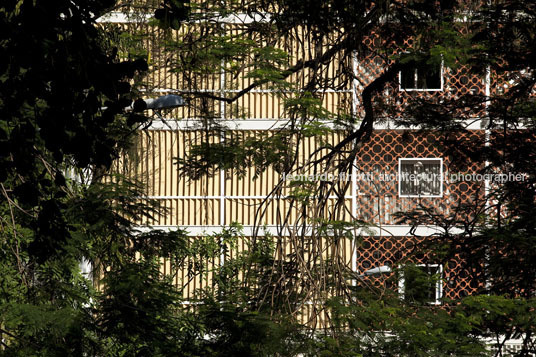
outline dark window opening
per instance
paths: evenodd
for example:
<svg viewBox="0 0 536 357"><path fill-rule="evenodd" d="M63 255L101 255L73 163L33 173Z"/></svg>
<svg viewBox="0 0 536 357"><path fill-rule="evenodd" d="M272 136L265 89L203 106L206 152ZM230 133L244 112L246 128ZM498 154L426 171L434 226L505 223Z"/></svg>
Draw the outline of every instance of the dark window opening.
<svg viewBox="0 0 536 357"><path fill-rule="evenodd" d="M440 265L434 264L430 264L426 265L407 265L402 268L399 283L399 292L404 300L409 303L428 304L440 304L440 300L442 297L442 269Z"/></svg>
<svg viewBox="0 0 536 357"><path fill-rule="evenodd" d="M400 72L400 88L403 90L442 90L441 64L419 64L417 65L408 67Z"/></svg>
<svg viewBox="0 0 536 357"><path fill-rule="evenodd" d="M431 159L408 158L404 159L399 159L399 197L441 197L443 192L443 183L442 179L443 175L442 164L442 159Z"/></svg>

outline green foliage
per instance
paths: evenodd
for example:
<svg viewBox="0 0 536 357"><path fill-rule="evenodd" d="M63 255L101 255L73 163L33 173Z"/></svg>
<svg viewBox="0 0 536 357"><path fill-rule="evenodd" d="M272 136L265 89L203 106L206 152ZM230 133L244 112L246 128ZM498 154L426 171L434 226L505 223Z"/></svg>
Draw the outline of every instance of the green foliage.
<svg viewBox="0 0 536 357"><path fill-rule="evenodd" d="M339 302L330 320L339 333L311 340L313 351L328 355L453 355L474 356L486 354L477 337L503 334L525 338L527 347L534 328L513 317L511 322L522 327L518 336L511 332L514 327L499 317L500 308L516 317L530 310L535 285L534 250L534 130L531 120L534 116L534 70L535 13L534 4L520 1L493 2L487 5L459 2L435 2L277 1L249 4L249 14L270 13L270 17L251 24L241 24L240 35L251 40L250 48L232 48L231 43L237 39L224 36L218 23L212 33L204 28L208 45L217 43L215 56L208 51L213 74L219 74L218 55L230 62L229 77L247 76L253 84L236 95L228 94L223 100L232 104L253 89L275 89L285 104L284 116L290 119L283 138L276 134L273 142L264 137L238 137L221 142L196 146L187 158L178 158L188 176L194 179L218 169L231 170L243 175L248 167L256 167L256 175L272 165L281 173L298 172L349 172L356 154L375 124L387 117L402 127L412 125L445 133L444 150L456 161L481 162L485 173L504 170L527 173L528 180L520 184L507 184L488 187L490 196L471 205L463 202L449 215L424 207L400 215L403 224L441 226L446 233L430 239L412 256L443 264L460 261L469 277L482 311L472 307L472 298L454 302L460 305L443 309L428 304L430 292L440 277L424 273L420 267L408 265L400 270L409 283L402 300L395 296L362 297L357 289ZM340 211L325 209L331 196L343 197L345 189L333 182L296 180L286 184L290 189L287 202L298 208L301 221L295 227L313 224L315 237L352 237L356 227L350 222L320 219L326 212L333 216L344 211L345 200L338 201ZM452 91L463 85L469 90L462 95L452 92L441 96L406 93L403 98L410 104L401 109L400 100L388 97L396 94L398 73L406 67L442 65L445 76L460 76L460 84L453 84ZM365 76L370 82L356 84L364 89L357 97L357 112L339 114L326 111L323 102L323 91L349 88ZM342 124L345 146L321 142L311 161L297 168L301 140L330 133L331 123ZM335 80L326 75L326 64L352 62L356 60L374 58L385 70L376 72L358 67L361 77L340 73ZM490 120L483 124L491 130L487 143L462 143L459 135L465 120L483 116ZM275 45L290 39L307 49L301 51L305 58L285 58L285 52L274 52ZM281 263L279 276L286 276L290 284L277 286L282 290L295 282L290 276L297 265ZM490 75L491 96L464 81L476 75L483 87ZM242 10L242 6L230 1L226 14ZM189 62L195 64L196 52L185 52ZM200 49L204 39L199 36L192 42ZM463 234L452 234L453 227L462 228ZM376 331L392 331L393 336L383 336ZM307 236L295 240L306 245ZM361 123L359 130L347 123ZM514 130L524 123L528 130ZM330 153L321 158L322 148ZM218 53L220 47L229 51Z"/></svg>
<svg viewBox="0 0 536 357"><path fill-rule="evenodd" d="M436 297L436 288L438 284L443 284L440 272L438 268L431 268L434 274L430 274L428 266L418 266L414 264L405 264L400 270L401 278L403 278L405 287L404 292L404 298L408 303L415 304L424 304L435 303Z"/></svg>
<svg viewBox="0 0 536 357"><path fill-rule="evenodd" d="M98 307L97 314L99 333L108 343L111 350L107 353L129 356L141 355L162 356L168 356L172 354L179 354L181 349L180 341L184 338L182 330L188 328L187 319L181 319L181 312L179 308L180 296L170 281L161 275L159 262L157 258L146 258L140 261L132 261L107 273L101 283L105 285Z"/></svg>
<svg viewBox="0 0 536 357"><path fill-rule="evenodd" d="M459 311L464 309L459 307L454 307L449 310L442 308L421 308L406 304L395 295L387 294L378 295L365 292L358 292L359 302L353 305L349 305L335 299L330 300L329 305L333 312L336 325L341 328L336 330L337 342L326 336L321 342L326 355L345 355L350 356L354 353L361 353L365 356L379 356L392 354L402 356L483 356L487 355L482 341L474 334L472 323Z"/></svg>
<svg viewBox="0 0 536 357"><path fill-rule="evenodd" d="M289 55L284 51L278 48L271 46L265 46L258 48L253 47L252 52L254 60L244 78L250 78L260 83L267 83L266 88L276 91L287 90L292 89L293 85L286 80L287 75L284 70L285 66L289 64Z"/></svg>
<svg viewBox="0 0 536 357"><path fill-rule="evenodd" d="M233 169L240 178L246 174L248 168L253 167L257 176L270 167L281 173L289 169L294 159L294 149L292 144L294 139L289 131L282 131L274 134L264 133L254 137L249 137L243 134L234 134L223 142L215 143L205 140L202 144L192 145L187 157L175 159L181 173L191 179L198 179L204 175L211 174L219 170L228 170Z"/></svg>
<svg viewBox="0 0 536 357"><path fill-rule="evenodd" d="M412 265L403 270L411 286L402 300L395 289L379 288L363 279L326 302L327 290L318 292L323 299L310 302L313 308L328 312L330 327L322 331L312 331L296 322L309 287L301 277L305 251L277 252L281 238L268 236L245 240L238 225L193 241L183 232L145 231L134 224L167 211L139 198L144 196L139 186L108 172L114 159L127 150L137 125L146 121L144 117L123 113L134 97L131 81L147 68L146 59L159 71L162 67L140 47L142 33L104 35L94 20L113 6L113 1L60 1L51 6L42 1L8 1L0 7L0 99L0 294L0 355L7 356L115 356L218 356L241 355L381 356L473 356L486 355L479 337L524 337L526 342L534 333L534 144L523 134L492 138L488 149L470 151L491 163L491 169L510 167L528 174L529 180L521 185L503 185L493 193L498 213L505 205L510 213L489 216L478 210L477 230L464 216L462 235L445 234L429 253L444 260L461 256L486 283L482 293L445 308L428 305L426 293L436 280ZM253 3L245 10L241 1L221 3L165 1L155 13L156 22L165 29L163 47L172 58L164 64L181 73L186 84L197 83L198 75L219 75L222 70L235 79L243 74L254 84L236 97L198 94L205 104L212 100L234 101L253 88L273 89L285 104L285 113L291 120L285 130L258 137L224 135L226 140L194 146L187 157L176 160L193 180L222 168L243 175L252 166L258 175L269 167L285 174L295 167L303 138L316 137L324 149L334 150L316 169L350 169L356 147L337 147L320 139L331 131L326 123L348 124L362 121L356 112L338 116L324 109L321 89L341 89L355 78L342 75L338 84L323 75L327 63L378 54L395 62L391 69L413 63L465 65L478 74L488 65L498 74L518 69L519 84L490 98L474 97L438 106L416 99L398 122L450 129L458 107L480 110L477 104L489 101L490 128L506 130L534 116L534 101L529 97L534 84L534 5L513 0L477 10L466 36L461 36L454 20L457 2L428 2L282 1ZM318 228L313 239L333 237L333 241L352 238L366 223L312 218L304 214L304 224L312 223ZM162 259L169 261L175 272L186 270L189 279L202 278L208 287L197 291L193 302L183 300L183 291L159 270ZM238 10L251 14L274 14L231 35L213 17ZM310 59L294 58L276 46L278 40L299 30L311 37ZM300 203L304 213L329 183L292 182L289 200ZM339 272L324 268L329 257L310 264L309 279L328 289L338 286ZM79 263L84 259L92 261L98 289L80 272ZM388 70L365 88L377 95L387 83ZM188 19L207 23L184 29L185 36L177 40L172 33ZM363 95L363 110L377 115L389 101L369 103ZM93 173L84 185L65 174L68 170ZM348 143L366 138L366 133L346 125ZM374 30L384 41L369 48L363 45ZM398 57L392 54L413 38L413 50ZM431 221L424 211L410 216L413 224ZM288 79L303 76L301 86ZM210 120L215 114L205 110L203 117ZM300 249L309 242L299 236ZM531 349L527 341L522 354Z"/></svg>
<svg viewBox="0 0 536 357"><path fill-rule="evenodd" d="M513 298L506 296L494 296L478 295L469 297L463 300L460 306L459 313L469 324L471 329L470 333L490 338L496 341L500 344L504 340L512 338L524 338L524 336L531 335L534 329L535 321L534 312L535 302L534 298ZM530 341L527 341L522 350L521 355L532 352L534 348L530 345Z"/></svg>
<svg viewBox="0 0 536 357"><path fill-rule="evenodd" d="M155 11L154 16L158 21L160 26L163 28L179 29L182 22L188 19L190 12L190 0L164 0L160 8Z"/></svg>
<svg viewBox="0 0 536 357"><path fill-rule="evenodd" d="M42 1L7 1L0 8L0 23L3 61L0 67L0 196L0 312L1 356L39 356L88 355L133 354L164 335L165 323L159 324L162 315L152 316L153 311L169 312L168 283L156 273L158 256L180 261L185 254L183 233L136 232L132 223L160 211L157 206L139 203L140 189L123 178L106 174L114 160L130 145L137 122L146 118L125 114L123 108L131 104L132 97L130 80L148 67L134 54L121 63L112 40L96 25L95 20L113 5L112 1L80 2L60 1L51 6ZM137 316L138 320L155 329L152 335L133 330L129 333L111 327L110 318L123 325L131 323L132 312L119 309L122 304L148 310L152 315L144 320ZM103 291L97 291L78 267L83 259L93 262L95 276L103 274ZM136 253L151 260L135 260ZM132 346L121 345L124 341L135 342ZM88 171L92 178L81 182ZM107 341L116 341L110 350Z"/></svg>
<svg viewBox="0 0 536 357"><path fill-rule="evenodd" d="M200 315L206 319L205 327L213 338L203 343L203 355L210 356L290 356L295 355L302 349L301 345L305 343L305 338L295 324L281 316L274 318L268 314L255 312L246 312L230 303L213 302L209 301L200 308Z"/></svg>
<svg viewBox="0 0 536 357"><path fill-rule="evenodd" d="M315 96L310 92L305 92L293 98L287 98L284 102L285 111L290 117L302 119L303 120L311 118L317 120L322 120L327 121L334 116L326 109L324 107L321 99ZM312 136L312 133L307 130L308 127L313 128L319 123L314 121L311 123L306 123L302 129L305 136ZM324 131L327 129L325 126Z"/></svg>

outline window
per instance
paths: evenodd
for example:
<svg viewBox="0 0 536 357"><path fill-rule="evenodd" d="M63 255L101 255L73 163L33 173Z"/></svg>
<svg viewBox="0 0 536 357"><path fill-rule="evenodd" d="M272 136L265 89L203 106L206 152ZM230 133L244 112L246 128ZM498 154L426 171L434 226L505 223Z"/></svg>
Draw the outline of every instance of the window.
<svg viewBox="0 0 536 357"><path fill-rule="evenodd" d="M438 158L399 158L399 197L441 197L443 193L443 170L442 159Z"/></svg>
<svg viewBox="0 0 536 357"><path fill-rule="evenodd" d="M420 63L402 70L399 74L400 90L411 91L440 91L443 89L442 64L424 64Z"/></svg>
<svg viewBox="0 0 536 357"><path fill-rule="evenodd" d="M437 264L415 265L409 264L401 268L399 278L399 293L402 299L409 303L432 304L436 305L441 303L442 293L442 266Z"/></svg>

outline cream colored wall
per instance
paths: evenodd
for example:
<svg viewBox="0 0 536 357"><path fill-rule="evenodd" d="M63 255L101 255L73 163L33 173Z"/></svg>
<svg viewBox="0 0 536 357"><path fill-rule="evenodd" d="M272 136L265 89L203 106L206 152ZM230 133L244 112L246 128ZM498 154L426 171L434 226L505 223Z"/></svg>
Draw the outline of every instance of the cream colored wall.
<svg viewBox="0 0 536 357"><path fill-rule="evenodd" d="M146 191L147 199L155 200L168 209L166 213L139 223L157 226L221 226L236 222L246 225L262 224L277 225L289 210L291 224L296 218L296 209L290 209L289 201L282 198L269 199L264 205L265 215L256 222L255 215L262 202L280 180L280 174L269 168L254 179L256 168L248 167L245 176L239 179L233 170L219 171L194 181L180 175L174 158L185 156L191 146L205 141L216 142L220 141L220 134L207 135L201 130L149 130L140 132L136 148L130 155L119 160L117 168L142 181ZM189 93L204 92L229 98L252 83L245 75L235 78L224 73L193 77L193 82L186 86L182 71L172 72L166 68L163 53L154 45L165 37L164 33L150 28L145 24L129 24L131 28L152 33L142 46L149 52L150 73L145 80L147 91L152 92L146 97L154 97L170 91L190 97L187 106L163 113L167 120L195 119L208 117L227 120L240 119L281 119L286 117L283 108L283 98L295 96L292 92L276 94L266 86L259 86L232 103L223 103L205 98L192 98ZM308 249L320 250L324 258L337 254L345 264L350 268L353 249L350 240L341 241L335 248L323 239L314 242L307 239L300 242L284 237L277 251L278 258L301 250L306 258ZM191 260L181 269L173 269L169 261L162 261L162 272L173 277L175 285L183 288L184 298L193 299L195 290L212 286L212 274L189 274L195 261ZM349 114L352 102L351 86L342 86L341 80L332 84L340 88L322 93L323 107L335 114ZM288 38L279 40L272 45L288 51L292 64L302 59L309 59L314 49L298 40L303 34L299 29ZM325 138L313 137L306 138L299 144L301 165L311 159L313 153L318 147L321 139L333 145L342 139L343 133L334 133ZM335 61L321 66L320 70L327 78L336 78L351 64ZM299 318L304 322L324 324L325 316L315 316L312 312L312 305L307 305ZM227 259L234 257L241 251L247 250L249 238L242 237L236 248L229 250ZM289 76L289 82L302 85L308 81L310 75L307 71ZM226 131L225 139L237 134L255 136L267 131ZM202 263L209 270L222 263L222 256ZM179 38L189 31L196 31L195 25L167 35ZM234 26L228 26L229 34L240 34L240 29ZM347 198L344 203L351 212L351 198ZM285 187L280 195L289 195L289 190ZM340 219L351 218L348 212ZM328 207L336 202L330 198ZM191 240L203 239L192 235ZM328 246L336 251L325 251Z"/></svg>
<svg viewBox="0 0 536 357"><path fill-rule="evenodd" d="M187 260L182 268L173 268L171 262L166 260L162 261L162 273L172 277L173 284L182 289L184 299L193 303L200 295L200 289L213 289L215 283L213 279L215 270L226 260L237 258L240 253L248 250L252 241L252 237L239 237L236 245L227 249L226 253L209 260L197 261L193 259ZM272 237L276 258L290 261L289 255L295 252L301 252L301 259L297 259L314 272L315 266L307 262L311 252L319 252L323 259L335 262L342 267L350 268L353 254L355 247L355 243L348 239L341 239L334 244L328 237L317 239L294 239L290 237ZM312 327L325 327L326 317L321 313L316 316L315 306L306 301L302 309L297 315L299 321ZM326 285L325 291L329 293L336 293ZM200 237L190 237L190 243L197 239L203 239ZM239 272L238 279L242 278L243 272Z"/></svg>
<svg viewBox="0 0 536 357"><path fill-rule="evenodd" d="M206 93L228 98L235 96L236 92L247 87L253 83L253 79L247 77L251 67L247 61L243 64L242 73L238 77L216 71L219 65L229 69L230 63L224 61L214 65L204 73L184 75L187 70L180 67L179 53L164 50L161 46L168 39L180 40L200 30L202 24L189 24L176 31L163 31L153 27L143 21L138 23L133 21L127 24L102 24L110 29L117 27L135 34L143 34L140 40L131 45L137 46L139 51L146 51L149 70L142 82L142 89L146 91L148 97L161 95L162 91L181 93L189 98L188 105L166 113L166 117L176 119L209 117L223 119L237 119L258 118L277 119L286 117L283 108L283 98L296 95L292 91L276 94L266 85L257 86L234 102L225 104L210 98L202 98L190 95L194 93ZM316 73L321 75L324 80L331 81L331 89L321 94L325 109L337 114L349 114L352 106L352 87L348 74L352 64L346 59L335 58L332 62L319 66ZM326 43L321 46L302 40L306 35L303 29L298 28L284 38L278 39L254 39L266 46L270 46L287 51L290 65L295 65L298 61L311 59L319 48L325 48ZM287 78L288 82L303 87L311 78L311 70L301 70ZM239 24L225 24L228 35L240 37L245 29ZM215 70L217 73L208 73Z"/></svg>
<svg viewBox="0 0 536 357"><path fill-rule="evenodd" d="M275 225L279 223L278 214L285 215L290 206L290 202L283 198L271 197L265 203L266 216L260 221L255 223L255 213L283 176L271 168L257 174L254 167L247 167L244 176L240 177L232 170L225 171L217 170L196 180L190 179L180 173L175 159L185 157L192 146L204 142L218 142L221 138L216 134L193 131L149 130L140 133L137 147L129 156L122 159L121 163L129 170L129 174L142 182L145 186L147 199L156 200L170 211L151 220L141 223L155 225L220 225L238 222L244 225L262 224ZM326 138L312 137L306 138L298 145L300 153L298 163L303 164L313 158L312 153L323 139L332 146L344 137L342 133L335 133ZM265 134L258 131L232 132L228 136L237 134L251 136ZM281 196L289 195L290 190L285 186L281 191ZM323 154L326 150L316 153L315 158ZM336 199L331 199L329 205L333 204ZM348 210L351 202L348 196Z"/></svg>
<svg viewBox="0 0 536 357"><path fill-rule="evenodd" d="M141 181L146 189L147 199L155 200L168 209L166 213L140 223L160 226L191 225L222 225L237 222L244 225L264 224L275 225L280 223L280 215L284 216L290 207L290 201L283 198L291 192L289 187L284 187L279 196L266 199L283 176L271 167L260 173L253 167L247 167L244 176L240 177L234 170L221 171L217 170L196 180L192 180L180 173L175 159L185 157L192 146L204 142L219 142L220 138L218 134L195 131L148 130L139 133L136 149L118 163L125 168L118 170L127 172L132 177ZM319 151L313 158L312 154L324 140L332 146L343 138L343 133L334 133L325 138L313 137L306 138L298 145L300 153L298 163L303 164L322 155L325 151ZM250 131L246 132L228 132L227 137L235 135L265 135L267 132ZM262 220L255 221L256 210L264 203L265 215ZM346 201L349 211L351 202L349 192ZM294 209L292 213L290 223L294 221L296 214ZM334 198L329 200L328 207L336 202ZM348 213L340 219L350 217ZM304 174L312 173L304 170Z"/></svg>

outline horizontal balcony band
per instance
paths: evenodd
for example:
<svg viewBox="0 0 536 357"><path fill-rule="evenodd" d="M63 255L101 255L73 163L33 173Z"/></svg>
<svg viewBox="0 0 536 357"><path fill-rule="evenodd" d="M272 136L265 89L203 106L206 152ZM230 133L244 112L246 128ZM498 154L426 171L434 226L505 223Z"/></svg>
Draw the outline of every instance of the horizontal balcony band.
<svg viewBox="0 0 536 357"><path fill-rule="evenodd" d="M223 127L228 130L277 130L285 128L290 122L289 118L281 119L268 119L256 118L231 120L233 119L216 119L209 122L205 119L192 118L182 119L165 118L164 120L154 120L146 129L151 130L202 130L206 124L209 128L219 129ZM414 130L421 129L418 127L401 128L395 126L395 120L389 120L382 123L373 125L375 130ZM483 130L482 124L486 121L478 118L473 120L464 120L463 123L466 130ZM318 120L323 123L327 128L338 130L346 130L357 129L358 125L351 127L345 127L335 124L331 121L326 121Z"/></svg>
<svg viewBox="0 0 536 357"><path fill-rule="evenodd" d="M407 225L383 225L381 226L374 226L357 229L356 236L398 236L402 237L413 236L427 237L432 236L437 236L445 231L439 226L422 226L414 227ZM166 231L173 231L179 229L185 230L189 236L201 236L209 234L216 234L221 232L226 226L208 225L200 225L196 226L192 225L170 226L164 225L155 225L153 226L141 226L136 229L142 232L146 232L154 229L158 229ZM288 236L292 234L302 234L303 228L301 227L297 228L299 232L295 233L287 228L281 228L275 225L257 226L245 225L242 232L245 237L252 236L257 229L257 236L263 236L267 233L274 236ZM463 228L451 228L449 231L450 234L458 234L463 233ZM305 227L305 236L311 236L311 226Z"/></svg>
<svg viewBox="0 0 536 357"><path fill-rule="evenodd" d="M205 19L199 20L187 21L188 24L205 23L237 24L265 23L269 21L271 17L271 15L267 13L256 13L248 14L244 13L228 14L224 16L217 13L208 13ZM154 13L112 11L100 17L96 21L100 23L145 23L154 18Z"/></svg>
<svg viewBox="0 0 536 357"><path fill-rule="evenodd" d="M153 199L157 200L176 199L271 199L269 200L278 199L284 199L291 198L288 196L277 196L269 197L261 195L256 195L247 196L249 195L226 196L210 195L202 196L204 195L194 196L183 195L173 196L161 196L155 195L157 196L140 196L136 198L143 199ZM328 196L328 199L338 199L341 197L335 196ZM354 196L344 196L343 199L352 199ZM310 198L319 198L317 197L311 196Z"/></svg>
<svg viewBox="0 0 536 357"><path fill-rule="evenodd" d="M149 93L171 93L180 95L181 94L209 93L240 93L243 91L239 89L204 89L184 90L176 89L160 88L155 89L151 89ZM252 89L246 93L266 93L270 94L277 93L300 93L305 91L303 90L288 90L276 91L268 89ZM320 89L315 90L315 93L353 93L353 89L347 89L339 90L318 88ZM140 92L147 92L144 90L140 90Z"/></svg>

